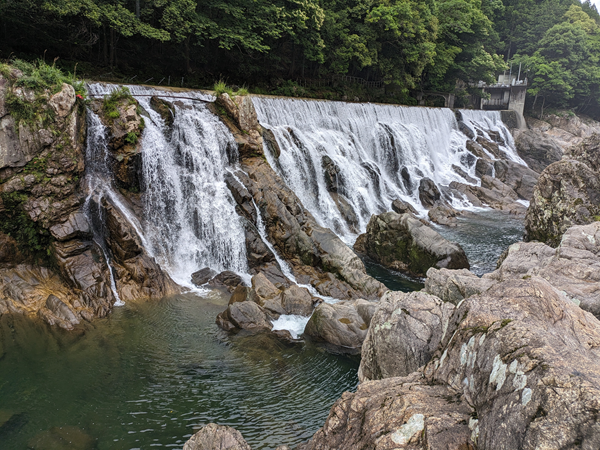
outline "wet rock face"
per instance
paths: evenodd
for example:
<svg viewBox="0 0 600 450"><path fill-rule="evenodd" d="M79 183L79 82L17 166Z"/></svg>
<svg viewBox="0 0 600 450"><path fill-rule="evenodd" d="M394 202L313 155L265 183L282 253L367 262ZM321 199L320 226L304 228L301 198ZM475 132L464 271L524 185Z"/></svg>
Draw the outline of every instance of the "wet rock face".
<svg viewBox="0 0 600 450"><path fill-rule="evenodd" d="M440 200L441 196L440 192L437 186L431 179L427 178L423 178L420 180L419 191L419 197L422 204L426 208L431 208L436 202Z"/></svg>
<svg viewBox="0 0 600 450"><path fill-rule="evenodd" d="M92 108L100 117L103 123L108 129L108 144L112 170L118 186L132 192L141 192L143 185L141 172L142 168L141 141L141 134L144 128L144 120L141 116L139 104L133 97L129 96L118 100L115 106L118 118L113 118L104 107L103 101L97 100L92 104Z"/></svg>
<svg viewBox="0 0 600 450"><path fill-rule="evenodd" d="M243 184L243 190L237 187L234 196L242 213L250 220L257 220L250 215L250 211L256 211L252 202L258 206L269 239L274 245L280 255L290 263L298 282L305 284L311 284L322 294L344 299L353 298L378 298L386 290L383 285L366 274L366 270L361 260L331 230L320 227L312 216L302 205L298 198L283 182L266 162L259 158L243 158L242 163L243 172L236 172L236 176Z"/></svg>
<svg viewBox="0 0 600 450"><path fill-rule="evenodd" d="M333 406L323 428L318 431L308 443L299 446L297 450L377 449L382 450L409 449L420 450L475 450L475 445L471 438L472 432L469 428L471 409L451 387L439 385L428 385L419 372L403 378L391 378L379 381L362 382L355 393L346 392Z"/></svg>
<svg viewBox="0 0 600 450"><path fill-rule="evenodd" d="M423 276L430 267L459 269L464 268L470 268L466 255L460 245L446 240L442 236L413 217L409 214L400 215L393 212L388 212L377 216L373 216L368 224L366 236L358 241L367 255L376 261L388 267L417 275Z"/></svg>
<svg viewBox="0 0 600 450"><path fill-rule="evenodd" d="M250 446L246 442L240 432L228 426L220 426L213 423L210 423L192 436L184 445L183 450L251 450Z"/></svg>
<svg viewBox="0 0 600 450"><path fill-rule="evenodd" d="M548 166L541 174L534 192L530 207L527 212L525 225L526 229L526 241L538 240L554 247L558 245L564 232L572 225L582 225L592 222L600 217L600 172L593 170L599 166L597 156L600 152L600 135L595 135L588 139L571 151L570 157L582 160L566 159Z"/></svg>
<svg viewBox="0 0 600 450"><path fill-rule="evenodd" d="M399 214L410 213L415 215L419 214L418 213L414 207L409 203L399 200L394 200L392 203L391 207L393 211Z"/></svg>
<svg viewBox="0 0 600 450"><path fill-rule="evenodd" d="M429 362L445 335L450 317L454 311L454 305L442 302L438 297L421 292L413 292L409 294L398 292L389 292L381 298L379 307L372 320L362 348L361 364L359 370L360 382L408 375Z"/></svg>
<svg viewBox="0 0 600 450"><path fill-rule="evenodd" d="M483 294L466 300L455 311L446 335L436 355L423 370L428 383L440 384L457 390L475 410L477 421L472 427L478 448L596 448L600 443L600 434L595 416L600 396L598 377L600 349L600 322L590 314L583 311L542 279L534 277L529 280L512 280L498 284Z"/></svg>

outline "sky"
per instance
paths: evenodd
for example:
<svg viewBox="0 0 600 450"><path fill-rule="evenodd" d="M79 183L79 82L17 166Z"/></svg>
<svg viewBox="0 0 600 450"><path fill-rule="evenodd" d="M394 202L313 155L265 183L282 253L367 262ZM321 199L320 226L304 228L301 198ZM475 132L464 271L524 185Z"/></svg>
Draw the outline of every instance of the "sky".
<svg viewBox="0 0 600 450"><path fill-rule="evenodd" d="M600 11L600 0L591 0L593 4L595 4L598 10Z"/></svg>

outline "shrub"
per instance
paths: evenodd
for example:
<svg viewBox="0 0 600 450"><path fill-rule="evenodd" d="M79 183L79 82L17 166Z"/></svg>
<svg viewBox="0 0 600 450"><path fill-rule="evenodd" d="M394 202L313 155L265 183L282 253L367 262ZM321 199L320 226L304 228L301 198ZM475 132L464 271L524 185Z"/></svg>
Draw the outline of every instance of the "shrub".
<svg viewBox="0 0 600 450"><path fill-rule="evenodd" d="M112 121L119 118L120 114L118 110L117 105L125 100L127 104L135 104L136 102L128 88L123 86L119 89L114 91L109 95L104 97L102 109L106 117Z"/></svg>

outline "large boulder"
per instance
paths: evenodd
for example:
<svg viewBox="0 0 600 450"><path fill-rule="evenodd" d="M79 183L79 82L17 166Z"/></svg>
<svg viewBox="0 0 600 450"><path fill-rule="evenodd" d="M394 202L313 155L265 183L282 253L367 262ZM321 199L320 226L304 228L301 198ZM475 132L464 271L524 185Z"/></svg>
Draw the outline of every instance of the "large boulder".
<svg viewBox="0 0 600 450"><path fill-rule="evenodd" d="M563 150L558 143L544 132L540 130L526 130L519 132L515 140L515 146L520 157L527 163L530 168L539 173L543 171L547 166L562 159Z"/></svg>
<svg viewBox="0 0 600 450"><path fill-rule="evenodd" d="M448 241L435 231L408 213L401 215L394 212L387 212L378 216L372 216L367 227L366 235L359 242L367 255L387 267L421 276L425 274L430 267L456 269L469 268L469 264L465 253L459 244Z"/></svg>
<svg viewBox="0 0 600 450"><path fill-rule="evenodd" d="M496 285L483 294L465 300L455 311L445 336L435 356L423 370L428 383L448 387L459 392L464 401L473 407L471 427L478 448L493 449L558 448L600 448L600 434L596 412L600 406L600 321L581 309L543 279L533 277L527 280L509 280Z"/></svg>
<svg viewBox="0 0 600 450"><path fill-rule="evenodd" d="M595 171L586 162L594 166L594 161L585 156L589 154L592 149L587 146L573 152L582 157L582 161L567 159L552 164L545 169L540 176L529 208L527 212L525 225L526 231L525 240L531 241L535 240L543 242L554 247L558 245L564 232L573 225L581 225L590 223L600 218L600 172ZM596 154L600 154L600 141L594 140Z"/></svg>
<svg viewBox="0 0 600 450"><path fill-rule="evenodd" d="M240 432L231 427L225 426L220 426L213 423L210 423L192 436L184 445L183 450L251 450L250 446L246 442Z"/></svg>
<svg viewBox="0 0 600 450"><path fill-rule="evenodd" d="M544 279L583 309L595 315L600 318L600 221L588 225L571 227L564 235L558 248L554 249L542 243L517 243L512 245L498 270L486 276L497 280L508 280L538 276Z"/></svg>
<svg viewBox="0 0 600 450"><path fill-rule="evenodd" d="M398 292L388 292L382 297L379 308L373 317L365 340L362 347L361 363L358 374L361 382L393 377L406 376L423 366L429 361L443 339L447 329L449 320L455 308L451 303L445 303L435 296L422 292L413 292L409 294Z"/></svg>
<svg viewBox="0 0 600 450"><path fill-rule="evenodd" d="M312 339L330 344L335 348L345 352L358 353L366 336L368 327L376 308L377 304L360 299L355 301L344 301L333 304L321 303L315 310L306 326L304 333Z"/></svg>
<svg viewBox="0 0 600 450"><path fill-rule="evenodd" d="M356 393L347 392L334 404L324 425L308 443L299 446L297 450L329 450L364 449L391 450L401 449L420 450L473 450L475 446L471 438L472 432L469 427L473 411L455 390L445 385L430 385L425 381L420 373L416 372L407 377L364 382L358 386Z"/></svg>

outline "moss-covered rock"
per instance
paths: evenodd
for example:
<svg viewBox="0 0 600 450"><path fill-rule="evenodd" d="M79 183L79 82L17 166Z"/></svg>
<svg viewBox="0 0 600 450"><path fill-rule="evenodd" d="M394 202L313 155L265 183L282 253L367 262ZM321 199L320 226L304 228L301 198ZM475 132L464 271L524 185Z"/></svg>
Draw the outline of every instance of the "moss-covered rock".
<svg viewBox="0 0 600 450"><path fill-rule="evenodd" d="M526 241L541 241L553 247L558 246L565 231L573 225L584 225L595 221L600 214L600 155L600 135L594 135L569 151L569 158L549 165L542 173L535 188L532 200L526 216Z"/></svg>
<svg viewBox="0 0 600 450"><path fill-rule="evenodd" d="M359 246L358 250L365 253L376 261L387 267L419 276L424 276L430 267L454 269L469 268L468 260L464 251L459 244L448 241L432 229L408 213L400 215L394 212L388 212L377 216L372 216L367 228L366 234L358 239Z"/></svg>

